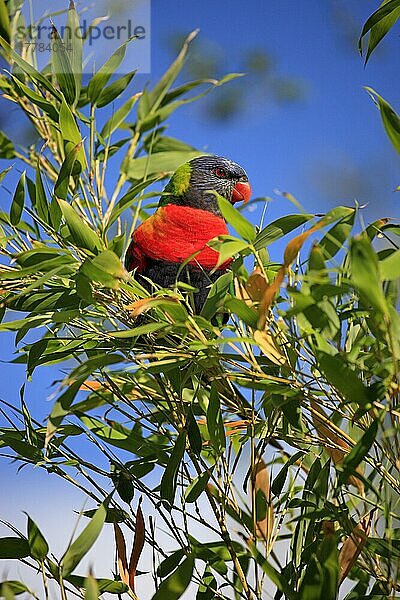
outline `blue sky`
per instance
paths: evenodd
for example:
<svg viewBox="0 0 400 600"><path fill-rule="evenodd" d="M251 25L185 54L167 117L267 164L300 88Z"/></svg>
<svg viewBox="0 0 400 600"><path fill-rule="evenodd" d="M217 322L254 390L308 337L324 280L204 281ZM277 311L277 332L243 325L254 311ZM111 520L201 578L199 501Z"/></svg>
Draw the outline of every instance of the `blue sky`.
<svg viewBox="0 0 400 600"><path fill-rule="evenodd" d="M200 42L211 44L222 56L226 72L240 71L246 51L257 49L275 58L275 74L298 82L302 91L302 99L292 103L270 103L268 89L261 92L250 78L243 77L238 85L246 91L247 109L227 122L216 122L197 104L183 108L172 116L168 133L199 148L232 158L247 170L255 195L272 197L266 218L273 219L296 210L288 201L273 192L277 189L291 192L308 212L321 212L337 204L352 205L355 199L368 206L364 209L365 221L384 216L399 218L400 196L392 191L400 182L398 156L385 135L376 107L363 89L368 84L400 111L400 84L398 72L399 27L393 29L365 69L356 49L355 39L350 43L348 33L355 27L356 33L379 3L372 0L322 0L318 2L295 2L291 0L229 0L212 1L152 0L151 50L153 55L151 76L139 75L135 84L138 88L147 80L155 81L167 67L173 56L168 46L171 34L188 32L200 27ZM83 503L75 493L67 492L61 482L27 469L16 475L17 466L3 461L0 465L0 477L9 484L10 495L2 495L1 517L24 524L22 510L30 511L42 525L49 511L49 498L53 499L51 512L64 511L65 524L71 532L74 521L72 510L73 499ZM51 405L48 399L53 390L51 383L58 378L58 372L51 366L38 371L27 385L26 400L34 413L44 417ZM18 404L19 389L25 379L23 367L0 362L2 397ZM2 335L0 360L9 360L12 349L12 336ZM278 261L283 247L279 246L271 252ZM258 211L245 215L256 223L259 217ZM25 485L28 481L30 486L28 496Z"/></svg>

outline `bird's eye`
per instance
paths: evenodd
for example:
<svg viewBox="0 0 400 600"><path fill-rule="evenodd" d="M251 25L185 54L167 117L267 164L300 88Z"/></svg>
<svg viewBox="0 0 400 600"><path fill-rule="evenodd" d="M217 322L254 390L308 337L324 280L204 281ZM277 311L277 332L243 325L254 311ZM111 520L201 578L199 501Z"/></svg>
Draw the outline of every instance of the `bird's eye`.
<svg viewBox="0 0 400 600"><path fill-rule="evenodd" d="M225 178L227 176L226 171L222 168L216 168L215 171L215 175L220 178Z"/></svg>

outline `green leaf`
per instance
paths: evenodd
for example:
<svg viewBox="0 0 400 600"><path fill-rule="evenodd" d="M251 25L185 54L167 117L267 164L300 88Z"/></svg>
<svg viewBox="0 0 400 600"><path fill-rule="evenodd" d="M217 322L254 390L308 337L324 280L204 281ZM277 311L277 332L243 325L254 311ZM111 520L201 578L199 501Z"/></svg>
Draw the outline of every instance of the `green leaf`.
<svg viewBox="0 0 400 600"><path fill-rule="evenodd" d="M288 473L289 467L296 463L298 460L299 462L304 455L304 451L300 451L290 457L286 462L280 471L276 476L272 482L271 487L271 492L274 496L279 497L284 486Z"/></svg>
<svg viewBox="0 0 400 600"><path fill-rule="evenodd" d="M4 600L15 600L15 595L6 582L3 586L2 584L1 587L2 594L4 594Z"/></svg>
<svg viewBox="0 0 400 600"><path fill-rule="evenodd" d="M0 158L3 159L11 159L15 157L15 151L13 143L7 137L4 132L0 131ZM3 1L5 0L0 0L0 2Z"/></svg>
<svg viewBox="0 0 400 600"><path fill-rule="evenodd" d="M222 454L225 449L226 441L225 431L223 421L220 403L219 395L215 384L212 384L211 387L208 407L207 412L207 427L212 445L218 455Z"/></svg>
<svg viewBox="0 0 400 600"><path fill-rule="evenodd" d="M161 104L183 67L185 58L190 44L197 34L199 30L195 30L187 37L180 52L175 60L170 66L155 86L151 92L147 92L140 97L138 112L139 125L149 114L154 113Z"/></svg>
<svg viewBox="0 0 400 600"><path fill-rule="evenodd" d="M75 397L79 391L80 387L84 380L84 378L80 378L79 380L71 384L59 397L54 404L48 419L46 434L46 445L48 443L55 433L63 420L64 416L68 414L71 405Z"/></svg>
<svg viewBox="0 0 400 600"><path fill-rule="evenodd" d="M365 87L375 102L377 102L379 108L382 121L387 134L392 144L398 153L400 153L400 117L386 100L383 99L379 94L369 87Z"/></svg>
<svg viewBox="0 0 400 600"><path fill-rule="evenodd" d="M61 561L62 571L62 575L65 577L72 573L75 568L88 552L95 542L100 534L104 524L106 516L106 509L103 503L101 504L88 524L74 542L70 546L65 553Z"/></svg>
<svg viewBox="0 0 400 600"><path fill-rule="evenodd" d="M90 575L86 578L85 583L85 591L84 600L98 600L99 598L99 590L97 582L95 578L91 575Z"/></svg>
<svg viewBox="0 0 400 600"><path fill-rule="evenodd" d="M73 241L76 246L80 248L85 248L92 252L102 249L102 243L96 232L82 219L70 204L68 204L65 200L59 199L58 203Z"/></svg>
<svg viewBox="0 0 400 600"><path fill-rule="evenodd" d="M151 178L146 178L140 181L136 184L131 187L122 197L115 206L113 210L107 223L107 229L117 220L122 213L133 205L137 200L136 198L140 192L144 190L147 187L159 180L159 176Z"/></svg>
<svg viewBox="0 0 400 600"><path fill-rule="evenodd" d="M332 227L328 231L319 243L319 249L323 251L323 255L325 260L332 258L342 249L351 232L354 222L356 212L354 209L350 214L345 216L337 223Z"/></svg>
<svg viewBox="0 0 400 600"><path fill-rule="evenodd" d="M322 352L318 352L318 368L326 378L337 390L346 402L353 402L363 407L368 407L371 403L371 396L368 389L359 378L356 373L339 354L334 355L330 355Z"/></svg>
<svg viewBox="0 0 400 600"><path fill-rule="evenodd" d="M378 260L370 242L366 236L358 237L352 240L350 248L351 280L362 296L365 303L382 313L387 314L388 308L382 287L379 274Z"/></svg>
<svg viewBox="0 0 400 600"><path fill-rule="evenodd" d="M28 521L27 525L28 533L28 540L30 549L30 553L33 558L41 562L45 559L49 550L49 547L43 535L34 521L28 516Z"/></svg>
<svg viewBox="0 0 400 600"><path fill-rule="evenodd" d="M171 573L178 565L182 559L185 554L184 549L180 549L167 556L159 565L157 569L157 575L163 579Z"/></svg>
<svg viewBox="0 0 400 600"><path fill-rule="evenodd" d="M158 152L154 154L128 160L123 167L124 172L129 179L137 180L142 179L150 175L162 173L164 177L172 173L182 164L194 158L204 154L205 153L194 151L177 151L173 152Z"/></svg>
<svg viewBox="0 0 400 600"><path fill-rule="evenodd" d="M120 46L104 64L97 73L94 74L90 80L87 92L89 100L92 104L97 105L98 100L99 100L104 89L112 74L115 72L125 56L127 43L131 40L129 40Z"/></svg>
<svg viewBox="0 0 400 600"><path fill-rule="evenodd" d="M105 138L109 137L124 121L139 98L137 94L130 98L120 107L114 112L112 116L105 124L102 129L101 134L102 137Z"/></svg>
<svg viewBox="0 0 400 600"><path fill-rule="evenodd" d="M122 339L141 336L142 335L146 335L153 332L161 330L166 328L167 324L164 322L153 322L142 325L140 325L132 329L122 330L114 332L110 332L110 334L113 338Z"/></svg>
<svg viewBox="0 0 400 600"><path fill-rule="evenodd" d="M233 236L224 235L219 239L210 241L208 245L216 250L219 254L217 268L231 258L237 254L243 251L248 251L249 247L248 243L238 238L234 238Z"/></svg>
<svg viewBox="0 0 400 600"><path fill-rule="evenodd" d="M379 262L379 269L380 275L382 280L390 281L397 280L400 276L400 250L396 250L386 257Z"/></svg>
<svg viewBox="0 0 400 600"><path fill-rule="evenodd" d="M64 31L64 46L66 50L75 82L75 94L74 105L79 99L81 90L82 78L82 52L83 42L78 15L73 0L71 0L69 7L66 27Z"/></svg>
<svg viewBox="0 0 400 600"><path fill-rule="evenodd" d="M73 384L76 380L81 379L85 380L97 370L109 365L116 364L123 361L123 357L121 355L113 353L109 354L102 353L97 355L92 356L75 368L70 374L68 378L68 382Z"/></svg>
<svg viewBox="0 0 400 600"><path fill-rule="evenodd" d="M11 32L11 28L9 15L5 1L6 0L0 0L0 36L10 43Z"/></svg>
<svg viewBox="0 0 400 600"><path fill-rule="evenodd" d="M209 566L207 566L204 572L202 577L202 581L199 585L198 590L196 596L196 600L214 600L215 596L215 593L218 589L218 585L216 580Z"/></svg>
<svg viewBox="0 0 400 600"><path fill-rule="evenodd" d="M55 76L61 90L68 104L73 105L76 98L76 85L70 60L63 41L60 37L57 30L52 23L51 60L52 71Z"/></svg>
<svg viewBox="0 0 400 600"><path fill-rule="evenodd" d="M79 151L76 158L79 162L81 166L81 169L85 169L87 165L85 153L81 134L75 118L70 108L63 98L59 112L59 121L65 152L67 154L73 150L77 146L79 146Z"/></svg>
<svg viewBox="0 0 400 600"><path fill-rule="evenodd" d="M201 316L208 320L212 318L220 307L223 305L224 299L228 293L233 279L233 273L230 271L218 278L218 280L211 285L210 291L201 312Z"/></svg>
<svg viewBox="0 0 400 600"><path fill-rule="evenodd" d="M187 419L186 424L186 429L187 431L189 444L192 451L198 456L199 456L202 450L202 440L198 424L193 413L192 409L190 408Z"/></svg>
<svg viewBox="0 0 400 600"><path fill-rule="evenodd" d="M340 474L339 483L343 483L347 481L350 474L354 474L356 469L361 462L368 454L377 436L379 423L377 420L374 420L357 443L356 444L345 457L342 465L343 469Z"/></svg>
<svg viewBox="0 0 400 600"><path fill-rule="evenodd" d="M257 329L258 316L257 312L247 305L245 301L238 298L230 297L228 296L225 300L224 304L230 311L232 313L238 316L245 324L254 329Z"/></svg>
<svg viewBox="0 0 400 600"><path fill-rule="evenodd" d="M132 79L136 73L136 70L128 73L124 75L112 83L102 91L99 97L96 101L96 105L98 108L102 108L116 99L119 95L125 91Z"/></svg>
<svg viewBox="0 0 400 600"><path fill-rule="evenodd" d="M19 68L36 84L38 84L38 87L42 87L61 102L62 100L62 95L51 83L49 79L39 72L29 63L20 57L5 40L0 37L0 44L8 55L8 59L12 59Z"/></svg>
<svg viewBox="0 0 400 600"><path fill-rule="evenodd" d="M119 287L120 280L125 278L126 274L123 268L121 261L115 253L109 250L105 250L92 259L87 258L80 268L80 272L89 279L101 283L105 286L115 289Z"/></svg>
<svg viewBox="0 0 400 600"><path fill-rule="evenodd" d="M13 580L7 580L0 583L0 596L6 600L13 600L14 596L25 592L29 592L29 587L28 589L26 585L19 581Z"/></svg>
<svg viewBox="0 0 400 600"><path fill-rule="evenodd" d="M367 543L367 547L369 551L380 556L384 557L389 560L400 559L400 539L396 539L390 538L389 539L373 538L369 537Z"/></svg>
<svg viewBox="0 0 400 600"><path fill-rule="evenodd" d="M371 54L376 47L383 38L400 17L400 4L398 8L394 8L389 14L379 20L370 30L367 54L366 53L365 64L366 64ZM391 0L384 0L381 6L383 6Z"/></svg>
<svg viewBox="0 0 400 600"><path fill-rule="evenodd" d="M260 250L265 247L276 241L288 233L312 219L315 215L301 214L290 214L276 220L269 224L258 233L254 242L255 250Z"/></svg>
<svg viewBox="0 0 400 600"><path fill-rule="evenodd" d="M160 489L161 498L165 501L166 506L171 509L174 504L174 500L176 491L177 480L179 468L184 456L186 445L186 431L182 430L177 437L165 470L161 480Z"/></svg>
<svg viewBox="0 0 400 600"><path fill-rule="evenodd" d="M189 555L177 568L171 575L161 583L156 593L153 595L152 600L178 600L183 594L191 581L194 567L194 559L192 555Z"/></svg>
<svg viewBox="0 0 400 600"><path fill-rule="evenodd" d="M303 600L336 600L338 588L338 575L339 571L338 558L338 552L336 544L336 536L330 535L320 544L317 555L313 555L306 568L305 573L300 586L298 599Z"/></svg>
<svg viewBox="0 0 400 600"><path fill-rule="evenodd" d="M65 200L68 194L70 179L73 169L76 160L82 148L82 142L80 142L68 153L63 162L56 181L54 188L54 196L58 199Z"/></svg>
<svg viewBox="0 0 400 600"><path fill-rule="evenodd" d="M24 207L25 193L25 184L26 174L24 170L18 182L12 201L10 211L10 220L12 225L18 225L21 219L22 212Z"/></svg>
<svg viewBox="0 0 400 600"><path fill-rule="evenodd" d="M186 503L194 503L205 489L206 488L210 478L210 472L204 472L192 480L192 481L185 491L185 499Z"/></svg>
<svg viewBox="0 0 400 600"><path fill-rule="evenodd" d="M240 236L248 242L254 242L256 235L255 227L238 211L234 207L228 200L215 192L214 193L218 201L219 207L224 218L237 232Z"/></svg>
<svg viewBox="0 0 400 600"><path fill-rule="evenodd" d="M0 559L19 559L24 558L30 556L30 549L29 545L28 540L24 538L14 537L4 537L0 539Z"/></svg>
<svg viewBox="0 0 400 600"><path fill-rule="evenodd" d="M20 97L25 97L32 101L31 102L37 106L46 114L56 123L58 122L58 111L54 105L49 101L44 99L42 95L37 93L29 87L23 83L15 75L11 75L13 81L16 88L17 93L19 93Z"/></svg>
<svg viewBox="0 0 400 600"><path fill-rule="evenodd" d="M49 209L46 195L41 175L40 167L40 163L38 159L36 168L35 203L35 209L39 218L43 220L46 224L49 223Z"/></svg>
<svg viewBox="0 0 400 600"><path fill-rule="evenodd" d="M359 40L358 45L360 53L362 54L362 38L370 31L370 38L365 62L366 64L372 52L381 40L400 16L400 0L389 0L383 2L379 8L369 17L363 27Z"/></svg>

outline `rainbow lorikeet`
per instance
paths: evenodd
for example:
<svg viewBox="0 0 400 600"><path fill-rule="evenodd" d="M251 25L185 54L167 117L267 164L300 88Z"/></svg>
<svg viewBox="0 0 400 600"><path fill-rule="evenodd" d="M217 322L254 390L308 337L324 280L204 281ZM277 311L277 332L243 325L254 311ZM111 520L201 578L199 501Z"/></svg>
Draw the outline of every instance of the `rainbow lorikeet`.
<svg viewBox="0 0 400 600"><path fill-rule="evenodd" d="M193 159L183 164L176 170L164 190L155 213L141 224L132 234L132 240L125 255L125 266L128 271L136 270L135 276L144 287L151 292L152 282L161 287L168 287L175 284L177 280L187 282L198 290L194 295L194 308L197 314L201 311L208 294L210 285L230 267L231 259L226 261L217 268L219 253L207 245L210 240L220 235L228 234L227 225L221 214L216 196L212 192L216 192L232 203L250 200L251 189L246 172L239 165L228 159L211 155L205 155Z"/></svg>

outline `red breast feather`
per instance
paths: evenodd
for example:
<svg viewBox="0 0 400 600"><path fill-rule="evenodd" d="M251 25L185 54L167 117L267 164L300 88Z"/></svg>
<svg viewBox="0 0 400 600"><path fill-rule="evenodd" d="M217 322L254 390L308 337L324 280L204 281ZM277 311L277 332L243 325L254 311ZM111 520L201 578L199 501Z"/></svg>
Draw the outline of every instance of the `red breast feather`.
<svg viewBox="0 0 400 600"><path fill-rule="evenodd" d="M126 265L129 271L137 268L139 272L143 272L146 266L146 257L157 260L181 263L197 252L195 257L189 260L189 264L210 270L216 267L220 253L208 247L207 243L216 236L228 234L227 226L223 218L204 210L173 204L169 204L160 208L134 231L126 257ZM226 269L232 260L228 260L224 264L219 266L219 269Z"/></svg>

